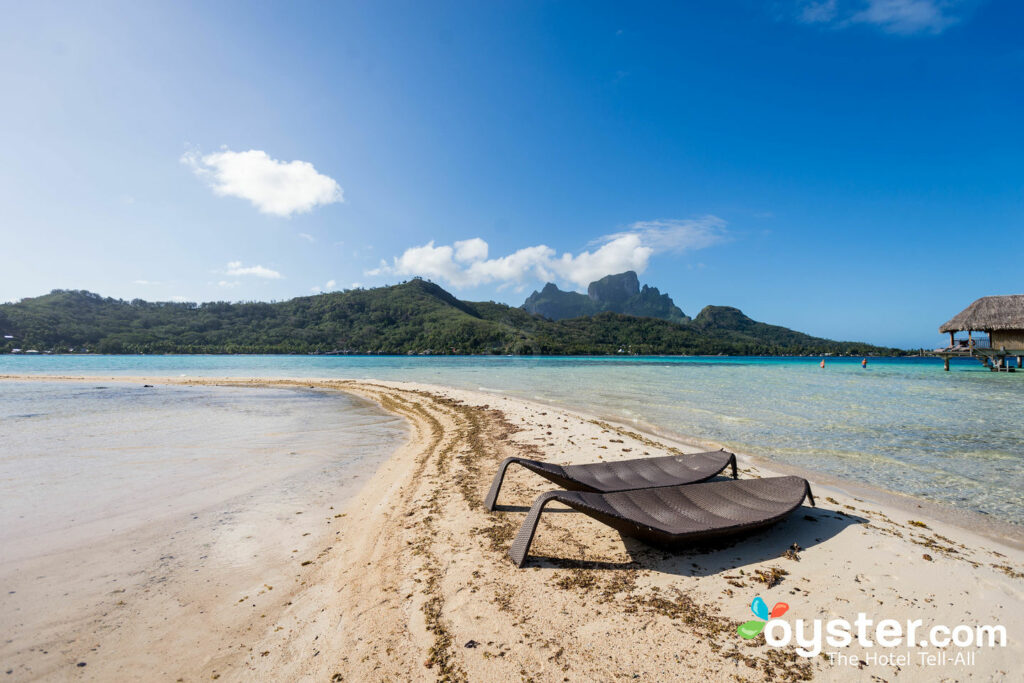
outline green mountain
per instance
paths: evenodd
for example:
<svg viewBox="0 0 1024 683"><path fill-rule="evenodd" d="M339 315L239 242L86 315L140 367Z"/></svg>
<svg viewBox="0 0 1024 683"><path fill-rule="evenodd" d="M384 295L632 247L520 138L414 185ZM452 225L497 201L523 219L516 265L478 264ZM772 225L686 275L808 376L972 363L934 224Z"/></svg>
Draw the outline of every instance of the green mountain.
<svg viewBox="0 0 1024 683"><path fill-rule="evenodd" d="M541 291L534 291L523 304L523 309L551 320L559 320L594 315L601 312L611 312L640 317L651 317L678 322L685 322L689 320L667 294L663 294L656 288L644 285L641 289L637 275L633 270L619 274L609 275L589 284L587 295L560 290L554 283L547 283Z"/></svg>
<svg viewBox="0 0 1024 683"><path fill-rule="evenodd" d="M0 306L0 353L17 349L59 352L84 351L107 353L223 353L516 354L723 354L900 353L864 344L826 340L750 320L735 308L707 307L695 320L679 322L609 312L556 321L499 303L461 301L437 285L419 278L399 285L318 295L271 303L179 303L118 300L83 291L56 290L47 295Z"/></svg>
<svg viewBox="0 0 1024 683"><path fill-rule="evenodd" d="M727 340L746 342L753 339L769 339L782 346L806 344L807 335L787 328L754 321L737 308L725 306L706 306L692 322L691 326L704 334Z"/></svg>

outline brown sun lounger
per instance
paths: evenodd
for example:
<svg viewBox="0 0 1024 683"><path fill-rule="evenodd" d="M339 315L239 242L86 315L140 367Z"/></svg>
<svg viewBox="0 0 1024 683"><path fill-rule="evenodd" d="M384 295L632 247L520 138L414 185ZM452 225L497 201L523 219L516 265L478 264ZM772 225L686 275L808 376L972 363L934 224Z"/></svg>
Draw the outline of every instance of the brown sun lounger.
<svg viewBox="0 0 1024 683"><path fill-rule="evenodd" d="M801 477L788 476L768 478L705 483L608 493L572 491L551 491L537 497L510 548L510 558L519 567L523 567L544 506L553 501L562 503L616 529L625 536L634 537L656 546L671 547L693 542L710 540L750 531L769 526L800 507L806 496L813 507L814 502L809 483Z"/></svg>
<svg viewBox="0 0 1024 683"><path fill-rule="evenodd" d="M688 484L705 481L714 477L731 464L733 479L737 477L736 455L724 450L685 455L677 455L563 466L523 458L511 457L504 460L500 466L485 500L485 508L493 512L508 465L516 463L568 490L603 493Z"/></svg>

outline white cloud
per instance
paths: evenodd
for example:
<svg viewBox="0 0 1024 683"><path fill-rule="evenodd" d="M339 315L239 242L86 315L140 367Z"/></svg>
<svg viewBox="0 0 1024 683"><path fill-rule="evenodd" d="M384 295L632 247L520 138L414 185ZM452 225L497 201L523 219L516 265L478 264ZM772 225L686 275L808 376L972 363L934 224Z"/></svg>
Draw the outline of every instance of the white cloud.
<svg viewBox="0 0 1024 683"><path fill-rule="evenodd" d="M953 9L957 3L939 0L869 0L867 7L852 16L850 21L878 25L884 30L895 33L908 34L922 32L938 34L956 22L956 18L946 13L947 9Z"/></svg>
<svg viewBox="0 0 1024 683"><path fill-rule="evenodd" d="M283 279L284 276L279 272L266 268L261 265L249 266L243 266L242 261L232 261L227 264L226 274L233 276L247 276L249 275L266 279Z"/></svg>
<svg viewBox="0 0 1024 683"><path fill-rule="evenodd" d="M561 279L568 281L582 288L608 274L632 270L641 273L646 270L650 257L655 253L655 249L644 244L640 235L633 233L616 236L593 252L585 251L575 256L565 253L554 266L554 270Z"/></svg>
<svg viewBox="0 0 1024 683"><path fill-rule="evenodd" d="M468 240L454 242L455 252L455 259L459 261L474 261L486 259L488 254L489 248L487 243L483 240L479 238L475 238Z"/></svg>
<svg viewBox="0 0 1024 683"><path fill-rule="evenodd" d="M837 0L823 0L821 1L813 1L807 2L800 8L799 19L806 23L824 23L831 22L837 15Z"/></svg>
<svg viewBox="0 0 1024 683"><path fill-rule="evenodd" d="M219 287L226 288L233 288L239 286L241 282L235 281L230 281L222 280L217 283Z"/></svg>
<svg viewBox="0 0 1024 683"><path fill-rule="evenodd" d="M152 286L162 284L157 281L150 281L142 279L138 279L133 281L134 284L148 286Z"/></svg>
<svg viewBox="0 0 1024 683"><path fill-rule="evenodd" d="M831 25L838 28L847 27L854 24L867 24L876 26L887 32L899 34L929 33L937 35L960 20L957 11L969 2L964 0L805 0L798 3L796 17L801 22Z"/></svg>
<svg viewBox="0 0 1024 683"><path fill-rule="evenodd" d="M424 245L409 248L389 262L382 260L379 267L365 272L371 276L386 275L420 276L447 282L456 287L469 287L498 282L503 287L512 285L521 286L528 280L559 281L581 288L604 275L632 270L643 273L653 254L705 248L726 239L725 222L713 215L694 220L665 220L637 222L624 231L604 236L591 244L592 249L575 254L563 253L560 257L555 250L545 245L525 247L503 257L487 259L489 248L484 240L476 238L438 246L432 241Z"/></svg>
<svg viewBox="0 0 1024 683"><path fill-rule="evenodd" d="M705 248L726 240L725 221L713 215L709 215L696 219L666 219L634 222L628 230L603 237L600 242L632 234L639 235L644 244L659 252L677 252Z"/></svg>
<svg viewBox="0 0 1024 683"><path fill-rule="evenodd" d="M315 207L344 201L342 187L333 179L317 172L311 163L297 160L288 162L273 159L262 150L237 151L225 150L202 156L196 151L189 151L181 157L181 162L191 167L196 175L208 181L217 195L238 197L249 200L260 212L285 217L310 211Z"/></svg>
<svg viewBox="0 0 1024 683"><path fill-rule="evenodd" d="M317 286L313 286L310 291L316 294L324 293L336 289L336 281L332 279L327 281L323 287Z"/></svg>
<svg viewBox="0 0 1024 683"><path fill-rule="evenodd" d="M302 238L310 243L314 243L316 241L314 237L311 235L307 233L298 233L298 237Z"/></svg>
<svg viewBox="0 0 1024 683"><path fill-rule="evenodd" d="M170 300L174 302L183 303L190 301L187 297L178 295L170 296Z"/></svg>

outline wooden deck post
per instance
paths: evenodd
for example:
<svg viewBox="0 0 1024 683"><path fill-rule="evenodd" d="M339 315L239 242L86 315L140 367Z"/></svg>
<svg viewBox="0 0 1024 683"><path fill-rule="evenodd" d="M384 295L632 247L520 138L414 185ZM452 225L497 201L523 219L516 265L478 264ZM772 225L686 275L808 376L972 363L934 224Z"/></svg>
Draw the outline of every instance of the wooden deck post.
<svg viewBox="0 0 1024 683"><path fill-rule="evenodd" d="M944 370L948 372L950 369L950 359L948 355L943 358L944 362Z"/></svg>

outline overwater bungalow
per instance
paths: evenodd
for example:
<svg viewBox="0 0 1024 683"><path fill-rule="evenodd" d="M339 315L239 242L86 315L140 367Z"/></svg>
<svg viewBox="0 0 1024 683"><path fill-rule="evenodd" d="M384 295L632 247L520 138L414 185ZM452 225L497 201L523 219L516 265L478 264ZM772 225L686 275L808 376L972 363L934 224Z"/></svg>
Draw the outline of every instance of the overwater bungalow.
<svg viewBox="0 0 1024 683"><path fill-rule="evenodd" d="M1024 359L1024 295L985 296L977 300L939 328L940 332L949 334L949 347L934 350L936 355L943 358L945 370L949 370L950 357L973 357L994 371L1013 371L1021 366ZM966 338L956 338L957 333L967 333Z"/></svg>

